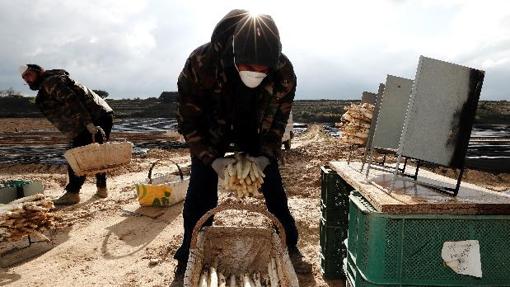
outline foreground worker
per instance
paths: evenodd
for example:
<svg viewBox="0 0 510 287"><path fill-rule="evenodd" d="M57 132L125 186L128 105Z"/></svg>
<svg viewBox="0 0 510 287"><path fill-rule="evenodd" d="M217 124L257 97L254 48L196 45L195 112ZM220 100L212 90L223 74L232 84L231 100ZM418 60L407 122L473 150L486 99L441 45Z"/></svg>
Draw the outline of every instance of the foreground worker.
<svg viewBox="0 0 510 287"><path fill-rule="evenodd" d="M218 205L218 177L223 178L224 169L233 159L224 157L227 150L234 146L235 150L246 153L249 157L265 173L265 181L261 188L268 210L276 216L284 226L287 237L287 244L297 272L311 272L311 266L303 261L297 246L298 234L294 219L290 213L277 162L281 150L282 140L294 97L296 85L296 78L290 60L282 54L278 30L272 18L267 15L254 16L243 10L234 10L229 13L217 24L210 42L194 50L187 61L178 81L178 113L177 118L179 130L189 145L192 159L190 182L185 201L183 213L184 223L184 236L182 244L174 256L179 262L175 274L180 275L185 271L193 227L203 214Z"/></svg>
<svg viewBox="0 0 510 287"><path fill-rule="evenodd" d="M77 147L89 144L93 141L93 137L98 142L108 140L113 123L113 110L103 99L91 90L70 78L68 72L64 70L45 70L36 64L28 64L20 67L20 72L23 79L32 90L38 90L35 103L50 122L71 141L71 147ZM85 176L77 176L68 165L69 182L65 188L66 193L53 202L57 205L72 205L80 202L79 192L85 180ZM103 198L108 196L106 180L106 173L100 173L96 175L97 196Z"/></svg>

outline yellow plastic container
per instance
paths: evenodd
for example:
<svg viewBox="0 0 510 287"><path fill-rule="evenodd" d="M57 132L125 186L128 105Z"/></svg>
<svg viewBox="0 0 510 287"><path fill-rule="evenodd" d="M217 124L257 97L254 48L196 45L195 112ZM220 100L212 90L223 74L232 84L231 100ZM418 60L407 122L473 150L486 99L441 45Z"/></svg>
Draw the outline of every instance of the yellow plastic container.
<svg viewBox="0 0 510 287"><path fill-rule="evenodd" d="M153 179L152 174L153 169L159 161L155 161L152 165L149 171L147 182L134 185L136 188L138 201L141 206L164 207L172 206L184 200L189 183L189 176L185 177L181 169L177 163L177 165L179 172L179 176L169 174Z"/></svg>

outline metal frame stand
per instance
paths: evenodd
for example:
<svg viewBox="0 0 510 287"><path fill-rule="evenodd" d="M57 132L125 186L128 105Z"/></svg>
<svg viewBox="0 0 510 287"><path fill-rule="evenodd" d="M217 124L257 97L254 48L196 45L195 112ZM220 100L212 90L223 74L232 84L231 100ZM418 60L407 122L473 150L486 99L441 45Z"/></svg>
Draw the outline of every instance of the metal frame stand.
<svg viewBox="0 0 510 287"><path fill-rule="evenodd" d="M347 160L347 164L350 165L350 164L352 157L353 150L355 149L355 145L350 145L349 148L349 152Z"/></svg>
<svg viewBox="0 0 510 287"><path fill-rule="evenodd" d="M415 180L417 180L418 175L421 163L421 161L416 159L416 164L415 171L414 175L405 173L406 168L409 157L405 157L404 161L404 165L402 169L399 168L400 173L399 174L403 176L412 178Z"/></svg>
<svg viewBox="0 0 510 287"><path fill-rule="evenodd" d="M415 178L415 182L420 184L421 185L431 188L439 192L453 197L457 196L461 185L462 179L465 169L466 168L462 167L458 169L460 171L456 179L456 182L455 187L451 187L433 184L421 181L417 181Z"/></svg>
<svg viewBox="0 0 510 287"><path fill-rule="evenodd" d="M382 166L385 166L386 158L386 154L383 154L383 158L382 162L374 162ZM405 165L404 168L405 170Z"/></svg>
<svg viewBox="0 0 510 287"><path fill-rule="evenodd" d="M456 179L455 187L450 187L442 185L438 185L418 180L418 175L419 169L423 161L416 159L417 163L415 173L414 175L410 175L405 173L394 173L394 177L392 185L392 190L393 188L395 179L397 175L403 175L401 176L412 178L413 182L432 189L439 192L453 197L457 196L461 185L462 179L465 169L464 165L460 168L454 168L460 171ZM405 171L405 166L404 169Z"/></svg>
<svg viewBox="0 0 510 287"><path fill-rule="evenodd" d="M397 168L401 175L409 177L416 179L417 178L418 170L420 166L420 160L416 160L417 162L416 170L414 175L408 174L405 173L407 165L409 159L413 159L412 158L406 157L404 157L404 164L402 168L398 167ZM393 169L393 167L386 164L387 155L388 151L384 151L386 152L383 155L383 160L380 162L374 161L374 163L384 168L388 168ZM380 150L376 148L375 150ZM393 154L396 154L394 151Z"/></svg>
<svg viewBox="0 0 510 287"><path fill-rule="evenodd" d="M373 147L372 145L375 132L377 124L377 118L378 120L380 106L382 102L383 92L383 90L381 90L381 86L380 84L379 89L376 98L374 109L367 139L365 146L364 156L362 162L360 173L362 172L366 163L369 152L370 150L370 155L371 155Z"/></svg>
<svg viewBox="0 0 510 287"><path fill-rule="evenodd" d="M411 158L405 157L404 162L402 167L398 166L392 167L394 166L387 165L380 162L374 162L378 165L371 165L370 164L369 169L373 169L383 171L393 170L397 169L397 173L398 175L410 178L417 180L419 170L421 166L421 161L419 160L413 159L416 160L416 165L415 169L414 174L406 173L406 170L408 166L408 161L413 158ZM367 178L369 174L369 170L368 169L366 175Z"/></svg>

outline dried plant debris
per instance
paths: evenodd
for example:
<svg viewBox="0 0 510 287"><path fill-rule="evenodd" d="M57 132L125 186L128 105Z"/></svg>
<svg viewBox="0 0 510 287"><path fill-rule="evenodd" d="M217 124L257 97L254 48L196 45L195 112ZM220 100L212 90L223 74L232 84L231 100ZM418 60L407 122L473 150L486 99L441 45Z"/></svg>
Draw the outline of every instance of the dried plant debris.
<svg viewBox="0 0 510 287"><path fill-rule="evenodd" d="M345 108L346 111L342 117L341 123L337 123L337 128L338 126L342 133L340 140L344 143L354 145L363 145L366 143L372 119L374 108L371 104L364 103L359 105L352 104L348 107Z"/></svg>
<svg viewBox="0 0 510 287"><path fill-rule="evenodd" d="M8 204L0 205L0 242L7 241L16 241L27 235L36 235L42 238L46 238L43 233L48 230L53 229L56 223L56 216L49 211L54 208L53 202L47 197L41 194L37 194L16 200Z"/></svg>

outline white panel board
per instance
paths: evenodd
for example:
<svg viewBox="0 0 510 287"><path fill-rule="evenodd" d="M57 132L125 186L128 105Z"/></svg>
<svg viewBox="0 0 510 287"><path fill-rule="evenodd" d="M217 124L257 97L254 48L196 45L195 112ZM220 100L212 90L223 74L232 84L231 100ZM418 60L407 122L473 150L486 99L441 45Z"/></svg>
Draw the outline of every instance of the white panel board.
<svg viewBox="0 0 510 287"><path fill-rule="evenodd" d="M376 124L376 128L373 141L373 146L377 148L394 149L398 149L399 143L403 128L405 118L411 93L413 82L412 80L394 76L388 74L386 81L386 83L381 102Z"/></svg>
<svg viewBox="0 0 510 287"><path fill-rule="evenodd" d="M407 114L406 125L399 150L402 155L441 165L453 167L459 167L463 166L465 156L485 72L466 67L421 56L418 67L412 91L410 107Z"/></svg>
<svg viewBox="0 0 510 287"><path fill-rule="evenodd" d="M373 105L375 105L377 96L377 94L370 92L364 91L362 94L362 98L361 102L363 103L367 103Z"/></svg>

